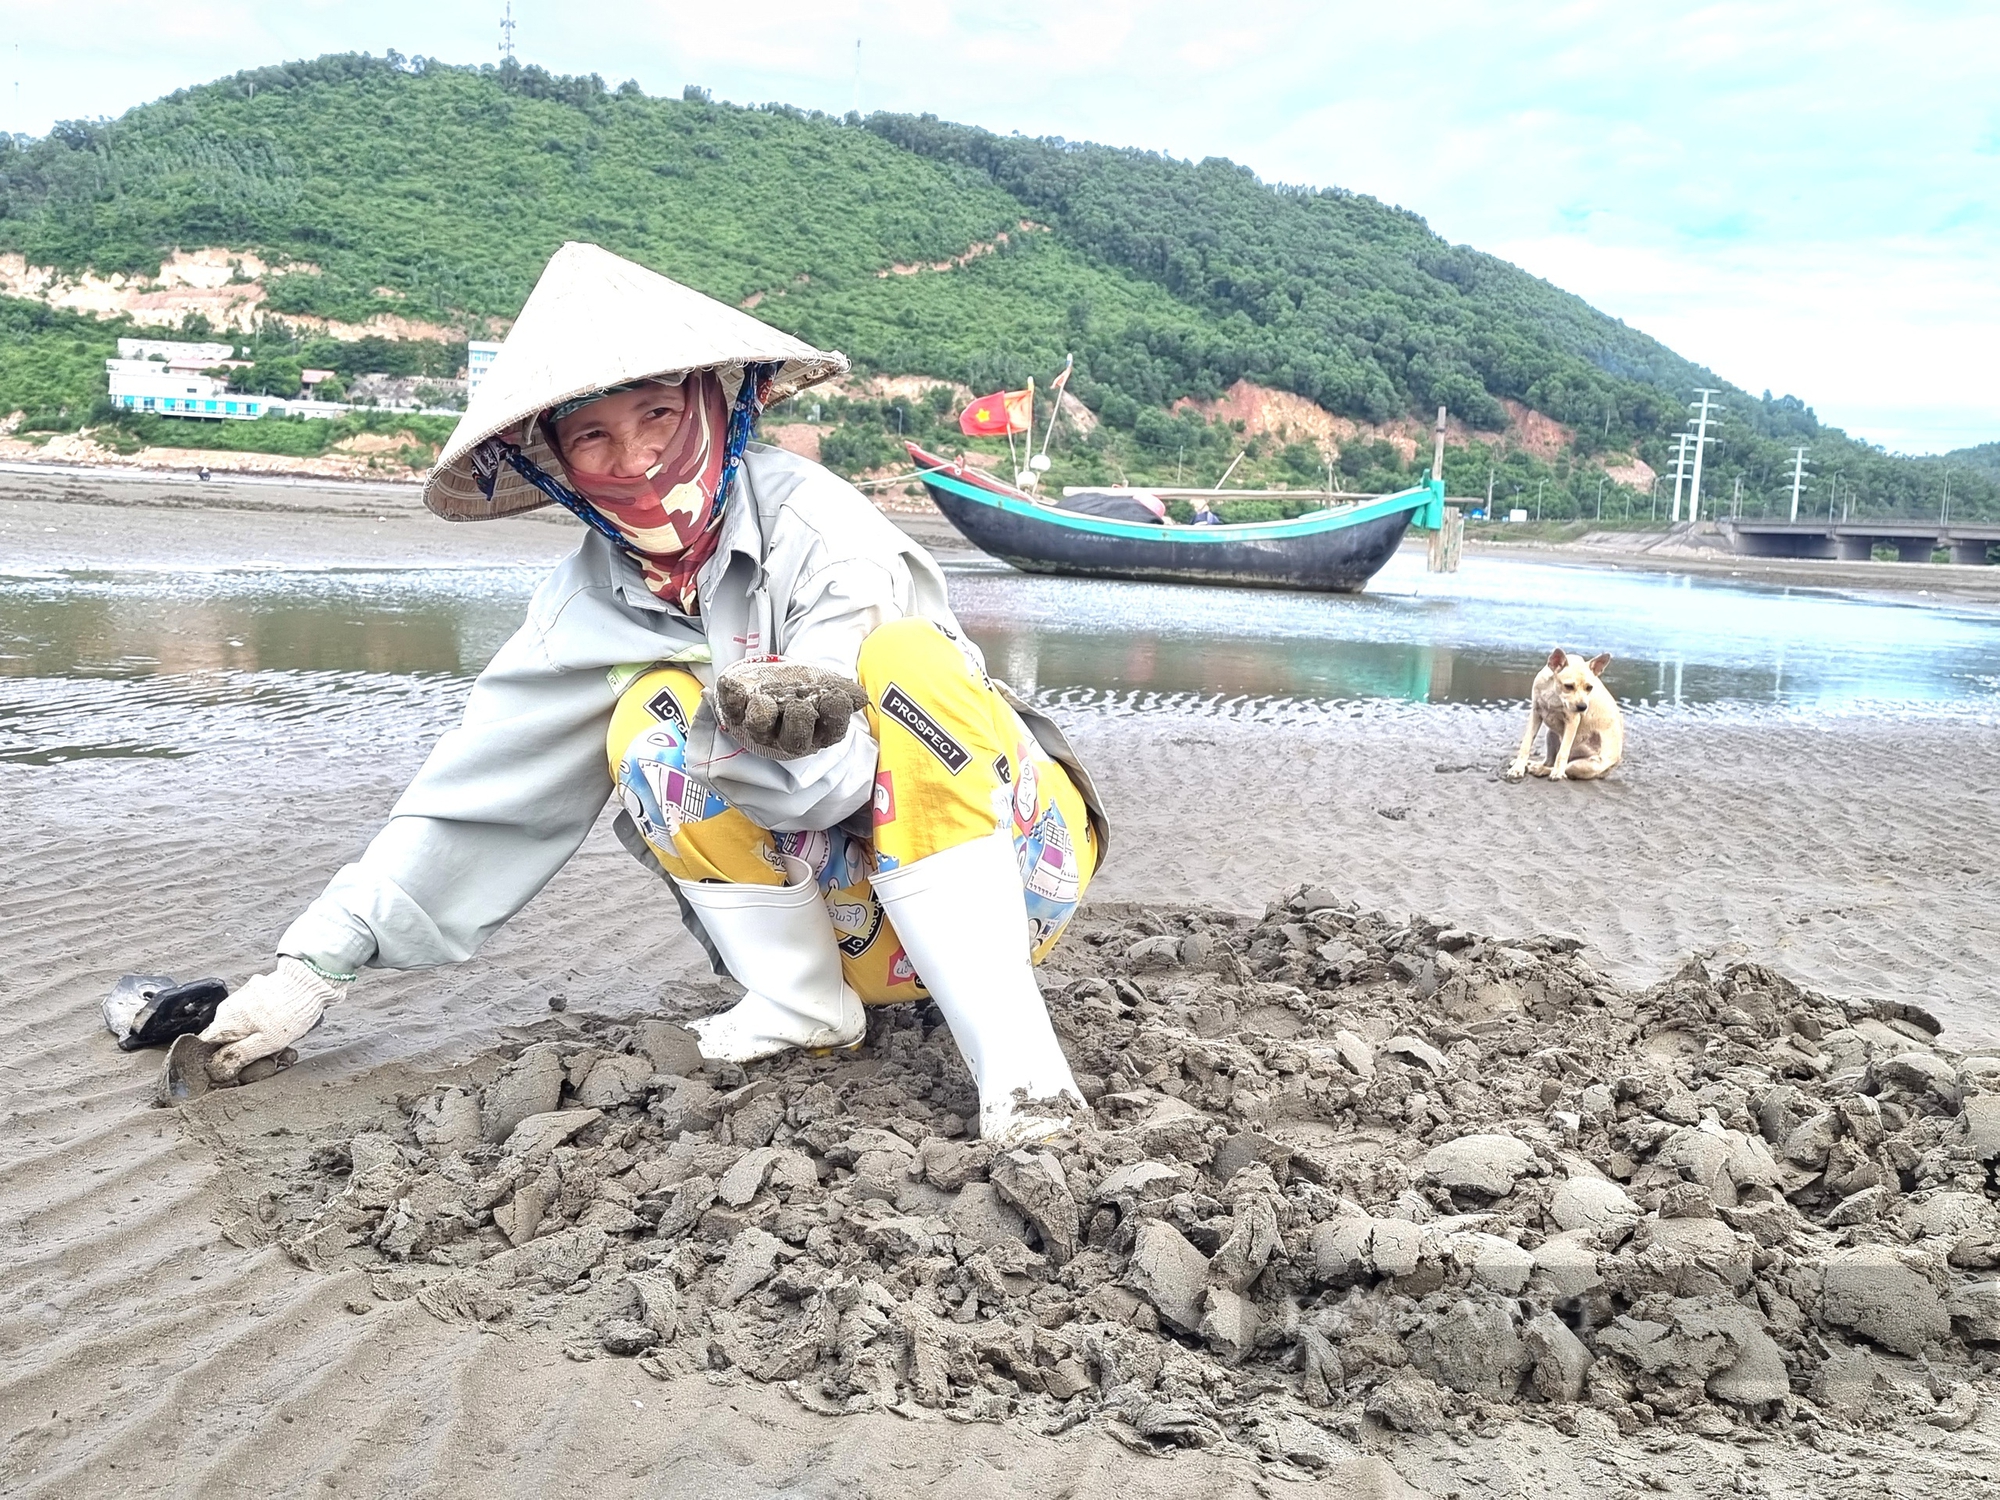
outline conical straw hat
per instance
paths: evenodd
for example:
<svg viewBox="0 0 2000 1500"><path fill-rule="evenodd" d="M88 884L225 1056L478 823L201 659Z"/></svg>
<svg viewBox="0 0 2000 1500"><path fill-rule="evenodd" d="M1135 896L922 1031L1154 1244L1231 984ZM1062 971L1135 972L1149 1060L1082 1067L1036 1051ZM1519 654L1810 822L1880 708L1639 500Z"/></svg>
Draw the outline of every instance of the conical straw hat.
<svg viewBox="0 0 2000 1500"><path fill-rule="evenodd" d="M516 514L551 502L509 466L499 468L490 499L475 476L470 456L487 439L501 435L548 472L560 474L560 463L530 418L566 399L647 377L706 369L723 370L728 386L748 362L780 365L769 399L773 402L847 370L845 355L821 351L750 316L595 245L570 241L552 257L424 486L425 503L449 520L481 520Z"/></svg>

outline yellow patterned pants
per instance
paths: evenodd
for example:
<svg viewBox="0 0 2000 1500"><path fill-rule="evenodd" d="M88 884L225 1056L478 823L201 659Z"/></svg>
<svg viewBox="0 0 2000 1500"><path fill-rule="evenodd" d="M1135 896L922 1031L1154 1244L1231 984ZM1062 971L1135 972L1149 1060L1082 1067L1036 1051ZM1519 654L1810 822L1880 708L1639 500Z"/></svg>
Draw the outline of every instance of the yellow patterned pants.
<svg viewBox="0 0 2000 1500"><path fill-rule="evenodd" d="M889 1003L925 994L869 881L873 871L905 864L1008 828L1020 861L1036 962L1053 947L1073 914L1098 861L1095 840L1082 798L1065 769L1046 755L1014 711L936 625L909 618L878 628L863 644L857 672L869 700L866 718L879 749L870 839L840 829L777 834L760 827L684 770L684 733L699 704L702 683L683 667L661 667L643 673L620 694L607 739L610 769L623 805L668 872L682 880L782 885L781 854L804 860L818 880L840 948L847 982L865 1002Z"/></svg>

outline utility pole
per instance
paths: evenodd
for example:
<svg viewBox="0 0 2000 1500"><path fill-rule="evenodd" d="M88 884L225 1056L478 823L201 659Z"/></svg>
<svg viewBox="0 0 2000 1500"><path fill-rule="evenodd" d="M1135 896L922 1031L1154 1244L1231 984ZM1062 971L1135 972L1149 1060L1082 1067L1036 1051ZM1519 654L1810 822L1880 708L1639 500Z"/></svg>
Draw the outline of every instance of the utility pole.
<svg viewBox="0 0 2000 1500"><path fill-rule="evenodd" d="M1795 462L1791 497L1790 522L1797 523L1805 457L1808 448L1801 446L1795 450Z"/></svg>
<svg viewBox="0 0 2000 1500"><path fill-rule="evenodd" d="M860 112L861 82L861 60L862 38L857 38L855 44L854 76L853 93L853 111L857 116Z"/></svg>
<svg viewBox="0 0 2000 1500"><path fill-rule="evenodd" d="M1735 477L1731 514L1733 518L1740 518L1741 504L1742 477L1740 473Z"/></svg>
<svg viewBox="0 0 2000 1500"><path fill-rule="evenodd" d="M1596 501L1595 519L1601 521L1602 517L1602 498L1607 475L1601 472Z"/></svg>
<svg viewBox="0 0 2000 1500"><path fill-rule="evenodd" d="M1542 501L1545 479L1538 482L1535 519L1538 524L1542 518Z"/></svg>
<svg viewBox="0 0 2000 1500"><path fill-rule="evenodd" d="M1943 471L1943 493L1941 502L1940 523L1941 527L1949 524L1949 503L1950 499L1949 484L1949 472L1948 468Z"/></svg>
<svg viewBox="0 0 2000 1500"><path fill-rule="evenodd" d="M1714 389L1698 388L1696 393L1699 397L1692 477L1692 489L1689 512L1690 523L1699 522L1701 485L1704 452L1711 409L1711 398L1720 391ZM1696 408L1697 403L1689 402L1690 409ZM1718 418L1721 409L1715 408Z"/></svg>
<svg viewBox="0 0 2000 1500"><path fill-rule="evenodd" d="M515 25L511 13L511 0L507 0L500 25L500 51L502 63L515 61L515 50L514 43Z"/></svg>
<svg viewBox="0 0 2000 1500"><path fill-rule="evenodd" d="M1688 445L1693 435L1685 431L1677 435L1677 444L1673 460L1675 485L1671 521L1677 526L1681 520L1683 487L1688 469Z"/></svg>

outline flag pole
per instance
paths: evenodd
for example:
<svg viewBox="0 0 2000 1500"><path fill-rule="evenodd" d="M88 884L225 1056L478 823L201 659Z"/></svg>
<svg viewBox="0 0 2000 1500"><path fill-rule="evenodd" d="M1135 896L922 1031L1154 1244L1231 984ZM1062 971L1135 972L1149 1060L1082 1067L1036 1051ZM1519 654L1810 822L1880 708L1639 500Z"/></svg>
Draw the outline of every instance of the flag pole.
<svg viewBox="0 0 2000 1500"><path fill-rule="evenodd" d="M1065 367L1055 380L1052 387L1054 394L1051 415L1045 431L1042 453L1045 458L1053 431L1059 420L1062 401L1068 376L1073 368L1073 354L1067 357Z"/></svg>
<svg viewBox="0 0 2000 1500"><path fill-rule="evenodd" d="M1024 449L1031 457L1034 453L1033 430L1035 383L1032 374L1027 378L1027 424ZM1033 488L1037 481L1031 464L1016 475L1017 484L1024 488Z"/></svg>

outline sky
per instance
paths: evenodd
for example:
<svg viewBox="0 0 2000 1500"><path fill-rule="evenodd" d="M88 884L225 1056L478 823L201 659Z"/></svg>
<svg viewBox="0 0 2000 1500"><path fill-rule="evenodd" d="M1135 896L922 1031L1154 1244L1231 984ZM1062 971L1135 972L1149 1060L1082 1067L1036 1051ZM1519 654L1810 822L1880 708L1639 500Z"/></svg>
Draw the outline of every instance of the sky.
<svg viewBox="0 0 2000 1500"><path fill-rule="evenodd" d="M690 82L737 103L781 101L809 108L923 111L992 129L1235 159L1269 180L1355 189L1418 212L1446 238L1498 255L1577 294L1749 390L1800 395L1828 421L1898 452L1936 452L2000 437L2000 5L1922 0L1745 0L1727 6L1438 0L1419 6L1273 0L1235 7L1187 0L956 4L933 0L773 0L748 8L594 0L514 0L519 59L676 96ZM9 129L40 135L57 119L109 116L178 88L270 62L337 51L399 51L457 63L495 60L503 3L366 0L177 0L169 7L87 0L9 0L0 46Z"/></svg>

